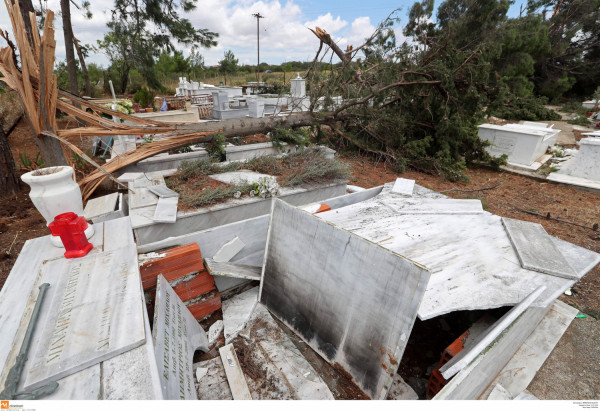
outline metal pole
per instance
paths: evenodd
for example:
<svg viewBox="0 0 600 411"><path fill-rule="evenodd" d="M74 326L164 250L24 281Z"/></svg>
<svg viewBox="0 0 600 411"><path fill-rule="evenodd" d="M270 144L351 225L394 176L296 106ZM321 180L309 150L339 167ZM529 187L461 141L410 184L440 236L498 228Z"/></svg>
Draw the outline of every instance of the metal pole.
<svg viewBox="0 0 600 411"><path fill-rule="evenodd" d="M257 19L257 82L261 81L260 80L260 67L259 69L260 63L260 43L259 26L259 22L261 18L265 18L259 13L255 13L251 15Z"/></svg>

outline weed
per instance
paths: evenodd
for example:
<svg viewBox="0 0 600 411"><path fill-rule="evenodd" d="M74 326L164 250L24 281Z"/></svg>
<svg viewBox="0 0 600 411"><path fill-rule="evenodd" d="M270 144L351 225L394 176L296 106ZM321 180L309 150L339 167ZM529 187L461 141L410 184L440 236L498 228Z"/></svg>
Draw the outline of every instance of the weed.
<svg viewBox="0 0 600 411"><path fill-rule="evenodd" d="M35 159L33 161L30 159L28 157L26 150L24 150L23 155L19 154L19 158L24 169L28 170L32 170L40 168L44 168L45 163L41 155L42 154L38 152Z"/></svg>
<svg viewBox="0 0 600 411"><path fill-rule="evenodd" d="M192 152L192 149L190 145L187 145L180 148L179 147L178 153L187 153Z"/></svg>
<svg viewBox="0 0 600 411"><path fill-rule="evenodd" d="M72 151L74 166L75 164L76 168L85 168L87 164L87 162L84 158L73 151Z"/></svg>
<svg viewBox="0 0 600 411"><path fill-rule="evenodd" d="M218 202L222 200L232 198L238 191L242 193L251 191L251 186L247 184L240 184L242 185L226 186L221 186L214 188L209 187L199 191L196 191L192 194L185 194L181 196L182 205L189 207L196 207L207 206Z"/></svg>
<svg viewBox="0 0 600 411"><path fill-rule="evenodd" d="M219 160L224 160L225 154L225 149L224 144L226 140L224 135L221 133L216 133L211 141L206 145L206 149L210 157Z"/></svg>

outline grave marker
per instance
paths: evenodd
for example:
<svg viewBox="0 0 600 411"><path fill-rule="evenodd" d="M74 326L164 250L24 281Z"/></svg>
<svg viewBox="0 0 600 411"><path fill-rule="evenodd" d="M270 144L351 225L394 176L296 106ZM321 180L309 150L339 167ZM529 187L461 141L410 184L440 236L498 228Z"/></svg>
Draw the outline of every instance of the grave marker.
<svg viewBox="0 0 600 411"><path fill-rule="evenodd" d="M32 345L24 372L24 390L29 391L40 387L51 381L55 381L142 345L145 340L141 286L137 263L135 245L111 251L89 255L85 257L71 260L59 259L48 261L41 268L40 281L51 284L47 298L42 307L39 324L34 333Z"/></svg>
<svg viewBox="0 0 600 411"><path fill-rule="evenodd" d="M180 399L184 400L197 399L193 378L192 365L194 352L198 349L208 352L208 340L205 332L162 275L159 275L156 292L153 338L154 348L164 398L168 400Z"/></svg>

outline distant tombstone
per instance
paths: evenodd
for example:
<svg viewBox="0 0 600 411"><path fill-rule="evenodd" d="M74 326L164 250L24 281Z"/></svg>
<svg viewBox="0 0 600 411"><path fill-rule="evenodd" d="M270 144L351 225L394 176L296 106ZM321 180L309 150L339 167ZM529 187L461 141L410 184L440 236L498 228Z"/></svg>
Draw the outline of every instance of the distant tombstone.
<svg viewBox="0 0 600 411"><path fill-rule="evenodd" d="M259 97L256 97L252 98L248 98L249 117L253 118L259 118L264 117L264 110L265 106L264 99L263 99Z"/></svg>
<svg viewBox="0 0 600 411"><path fill-rule="evenodd" d="M157 283L153 335L154 350L160 377L164 399L169 400L196 400L197 396L194 384L192 366L194 352L199 349L206 352L209 348L207 336L205 332L163 276L159 275Z"/></svg>
<svg viewBox="0 0 600 411"><path fill-rule="evenodd" d="M291 80L291 97L294 98L301 98L306 96L306 80L300 77L299 73L298 73L296 78L292 79Z"/></svg>
<svg viewBox="0 0 600 411"><path fill-rule="evenodd" d="M144 344L145 336L141 283L136 257L137 249L133 246L70 260L60 259L48 261L43 265L40 281L50 284L37 326L34 333L28 359L23 373L24 389L28 391L38 388L51 381L55 381Z"/></svg>
<svg viewBox="0 0 600 411"><path fill-rule="evenodd" d="M213 100L213 105L214 109L219 110L228 110L230 109L229 104L229 97L226 91L214 91L216 92L212 92Z"/></svg>

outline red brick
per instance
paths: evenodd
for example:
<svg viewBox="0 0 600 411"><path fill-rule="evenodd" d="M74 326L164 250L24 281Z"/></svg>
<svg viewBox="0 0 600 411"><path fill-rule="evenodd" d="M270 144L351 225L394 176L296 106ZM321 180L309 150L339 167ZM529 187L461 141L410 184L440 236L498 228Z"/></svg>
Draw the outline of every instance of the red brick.
<svg viewBox="0 0 600 411"><path fill-rule="evenodd" d="M210 298L205 301L190 305L188 305L188 309L197 320L200 320L208 316L221 308L221 297L219 293L214 297Z"/></svg>
<svg viewBox="0 0 600 411"><path fill-rule="evenodd" d="M205 271L200 273L190 280L177 284L173 289L181 299L184 302L198 297L215 289L214 277Z"/></svg>
<svg viewBox="0 0 600 411"><path fill-rule="evenodd" d="M140 268L140 272L143 288L146 290L156 287L158 274L162 274L167 281L172 281L194 272L200 272L205 271L205 269L199 247L195 242L184 246L174 248L165 252L165 257L143 264Z"/></svg>

